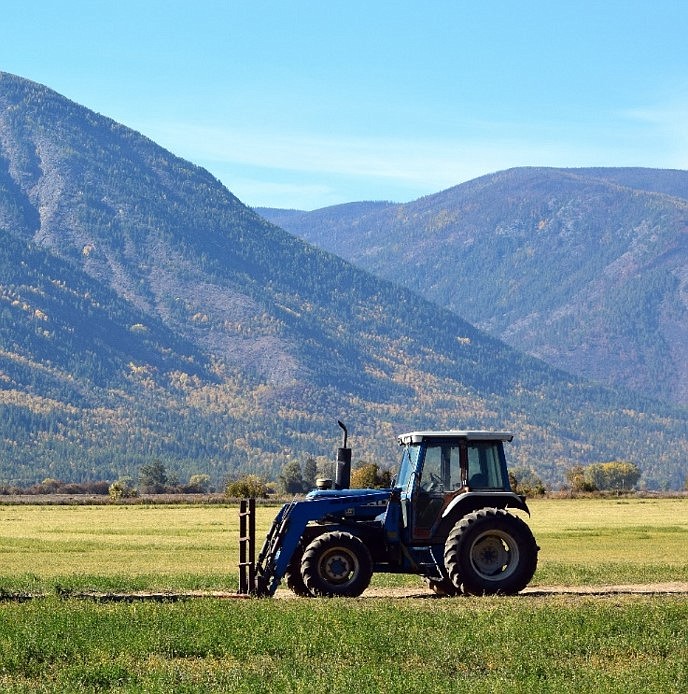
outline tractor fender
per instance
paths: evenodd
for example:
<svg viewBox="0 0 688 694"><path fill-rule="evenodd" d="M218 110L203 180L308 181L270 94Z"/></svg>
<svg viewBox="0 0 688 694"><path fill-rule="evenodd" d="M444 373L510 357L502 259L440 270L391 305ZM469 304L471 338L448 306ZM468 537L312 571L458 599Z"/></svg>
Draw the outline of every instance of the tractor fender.
<svg viewBox="0 0 688 694"><path fill-rule="evenodd" d="M487 491L474 492L468 491L460 493L451 499L442 512L434 536L439 537L446 537L456 522L467 515L479 509L487 507L506 509L511 508L518 508L530 516L530 512L524 497L513 492L497 491L493 492Z"/></svg>

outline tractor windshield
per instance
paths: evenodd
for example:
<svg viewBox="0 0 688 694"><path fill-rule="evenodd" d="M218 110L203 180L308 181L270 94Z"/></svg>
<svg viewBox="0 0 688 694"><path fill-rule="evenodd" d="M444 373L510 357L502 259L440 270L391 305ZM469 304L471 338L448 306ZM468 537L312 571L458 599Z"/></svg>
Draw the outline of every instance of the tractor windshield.
<svg viewBox="0 0 688 694"><path fill-rule="evenodd" d="M416 465L418 454L418 446L405 446L394 486L403 489L407 487Z"/></svg>

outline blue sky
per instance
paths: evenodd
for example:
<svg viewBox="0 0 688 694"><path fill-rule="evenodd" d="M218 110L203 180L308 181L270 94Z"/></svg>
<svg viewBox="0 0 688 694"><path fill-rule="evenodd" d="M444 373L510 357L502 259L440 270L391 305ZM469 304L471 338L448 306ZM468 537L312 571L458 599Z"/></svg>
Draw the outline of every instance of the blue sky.
<svg viewBox="0 0 688 694"><path fill-rule="evenodd" d="M687 169L688 161L688 4L685 0L473 1L301 0L193 1L165 0L70 1L38 0L3 4L0 68L46 85L77 102L141 132L178 155L207 168L247 205L311 209L354 200L409 201L476 177L513 166L638 166Z"/></svg>

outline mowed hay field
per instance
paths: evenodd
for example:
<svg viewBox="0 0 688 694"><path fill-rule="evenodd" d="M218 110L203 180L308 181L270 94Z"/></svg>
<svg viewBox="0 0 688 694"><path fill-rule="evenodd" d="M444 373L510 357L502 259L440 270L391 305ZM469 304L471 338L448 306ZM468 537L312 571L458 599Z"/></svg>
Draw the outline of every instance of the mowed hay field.
<svg viewBox="0 0 688 694"><path fill-rule="evenodd" d="M545 692L681 692L688 691L688 595L681 592L688 584L688 498L532 500L529 522L541 547L539 567L528 593L513 597L437 599L414 577L375 577L371 590L356 600L297 599L249 600L207 597L214 592L233 592L237 586L238 522L237 506L0 506L0 692L54 691L423 692ZM114 602L75 597L79 592L200 592L206 596L179 600ZM258 507L258 534L263 537L277 508ZM645 595L608 586L644 585ZM575 587L597 590L594 595L575 595Z"/></svg>
<svg viewBox="0 0 688 694"><path fill-rule="evenodd" d="M56 586L68 590L201 590L234 591L238 583L238 507L234 505L184 505L42 506L0 505L0 591L53 592ZM688 497L640 499L530 499L531 517L520 514L530 525L541 548L538 569L531 586L556 585L587 586L688 581ZM263 539L279 507L257 506L257 537ZM416 577L375 576L373 586L424 586Z"/></svg>

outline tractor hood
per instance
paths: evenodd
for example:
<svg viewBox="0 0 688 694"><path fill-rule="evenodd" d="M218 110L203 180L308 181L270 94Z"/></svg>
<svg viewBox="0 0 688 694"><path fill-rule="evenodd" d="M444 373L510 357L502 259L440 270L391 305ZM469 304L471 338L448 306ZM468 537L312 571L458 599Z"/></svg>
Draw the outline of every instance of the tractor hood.
<svg viewBox="0 0 688 694"><path fill-rule="evenodd" d="M328 510L326 514L329 518L336 518L361 521L372 520L378 517L387 509L393 489L342 489L340 490L315 490L309 493L302 504L304 507L313 505L317 506L321 505Z"/></svg>
<svg viewBox="0 0 688 694"><path fill-rule="evenodd" d="M356 497L365 497L372 496L371 501L378 501L387 499L390 495L393 489L374 489L370 488L366 489L354 489L349 488L345 489L313 490L307 494L306 499L319 499L326 498L328 499L346 497L344 498ZM361 502L366 500L361 498Z"/></svg>

